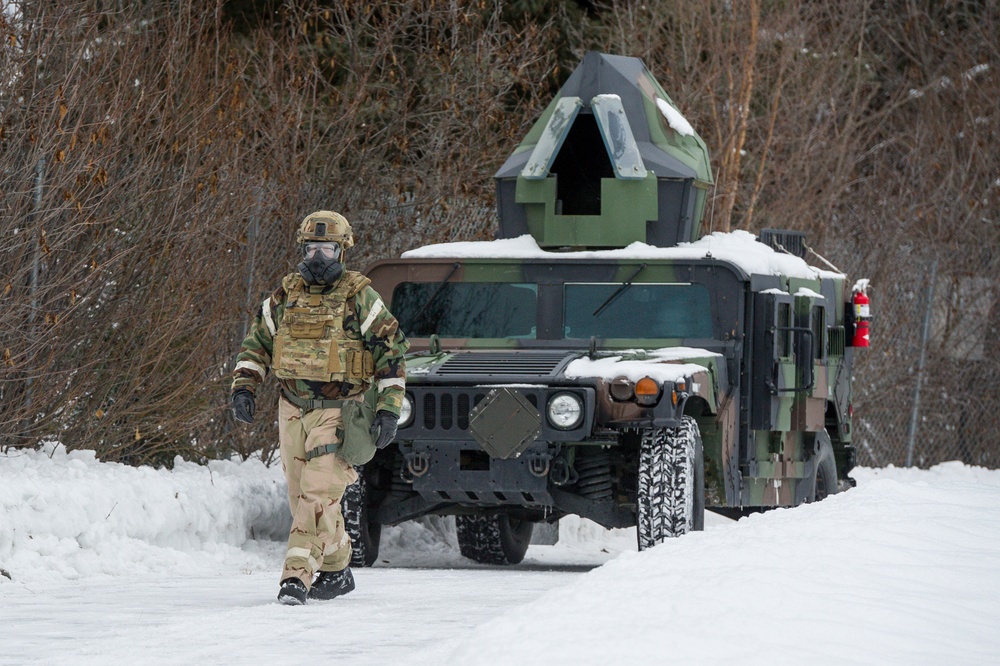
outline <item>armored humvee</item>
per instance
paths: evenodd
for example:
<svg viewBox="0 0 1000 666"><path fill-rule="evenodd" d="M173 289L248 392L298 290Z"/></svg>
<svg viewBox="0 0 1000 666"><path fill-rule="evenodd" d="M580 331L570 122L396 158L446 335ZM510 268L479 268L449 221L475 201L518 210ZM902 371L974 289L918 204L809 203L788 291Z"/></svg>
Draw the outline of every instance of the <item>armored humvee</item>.
<svg viewBox="0 0 1000 666"><path fill-rule="evenodd" d="M462 554L482 563L517 563L524 557L534 526L574 513L610 528L637 525L640 550L702 526L706 509L730 516L817 500L846 487L855 456L851 441L851 313L844 274L812 268L804 260L804 238L795 232L709 234L703 237L703 213L712 178L706 146L640 60L591 52L586 57L495 177L499 218L497 241L431 245L373 265L366 271L411 342L405 404L395 444L377 455L345 498L345 514L355 547L355 565L370 564L376 559L380 527L431 514L455 516Z"/></svg>

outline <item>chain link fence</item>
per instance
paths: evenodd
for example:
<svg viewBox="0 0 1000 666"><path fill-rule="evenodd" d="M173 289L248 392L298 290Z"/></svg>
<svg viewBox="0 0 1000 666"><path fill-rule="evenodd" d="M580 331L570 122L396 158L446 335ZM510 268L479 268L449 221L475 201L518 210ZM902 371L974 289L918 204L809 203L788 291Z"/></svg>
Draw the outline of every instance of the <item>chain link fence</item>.
<svg viewBox="0 0 1000 666"><path fill-rule="evenodd" d="M996 333L1000 327L1000 310L997 306L1000 260L996 238L983 238L975 245L922 244L885 239L864 243L830 240L831 256L839 256L838 266L852 278L871 277L872 323L871 348L854 350L854 443L858 451L859 464L878 467L912 465L924 467L951 460L994 468L1000 466L1000 350Z"/></svg>

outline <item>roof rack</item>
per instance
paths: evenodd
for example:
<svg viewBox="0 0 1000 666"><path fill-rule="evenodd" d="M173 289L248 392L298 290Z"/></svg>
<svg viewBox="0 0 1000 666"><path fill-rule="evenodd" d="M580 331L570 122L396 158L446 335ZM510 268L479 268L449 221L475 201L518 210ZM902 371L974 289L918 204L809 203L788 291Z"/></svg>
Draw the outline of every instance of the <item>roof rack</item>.
<svg viewBox="0 0 1000 666"><path fill-rule="evenodd" d="M800 231L776 229L762 229L759 235L759 241L764 244L778 251L782 251L800 258L805 259L807 250L805 242L805 233Z"/></svg>

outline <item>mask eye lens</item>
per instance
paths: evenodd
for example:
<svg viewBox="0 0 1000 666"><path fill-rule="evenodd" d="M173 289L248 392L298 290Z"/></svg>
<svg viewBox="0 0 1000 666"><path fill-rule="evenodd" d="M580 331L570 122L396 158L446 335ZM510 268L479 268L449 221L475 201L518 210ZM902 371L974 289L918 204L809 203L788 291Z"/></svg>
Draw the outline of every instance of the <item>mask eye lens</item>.
<svg viewBox="0 0 1000 666"><path fill-rule="evenodd" d="M340 257L340 246L336 243L313 243L305 245L304 252L305 259L310 259L318 253L325 259L334 260Z"/></svg>

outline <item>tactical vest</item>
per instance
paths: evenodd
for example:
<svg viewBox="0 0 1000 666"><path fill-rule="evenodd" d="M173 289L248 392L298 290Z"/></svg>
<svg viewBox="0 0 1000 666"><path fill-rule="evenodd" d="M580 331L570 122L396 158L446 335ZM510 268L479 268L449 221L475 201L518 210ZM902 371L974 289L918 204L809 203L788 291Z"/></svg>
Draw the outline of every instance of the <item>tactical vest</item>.
<svg viewBox="0 0 1000 666"><path fill-rule="evenodd" d="M374 373L374 362L371 353L364 348L364 341L345 331L343 325L347 300L369 285L370 280L361 274L353 271L346 271L335 289L325 294L309 292L309 288L296 272L283 278L283 287L286 293L285 309L274 336L272 367L274 374L281 379L298 379L323 382L370 381Z"/></svg>

